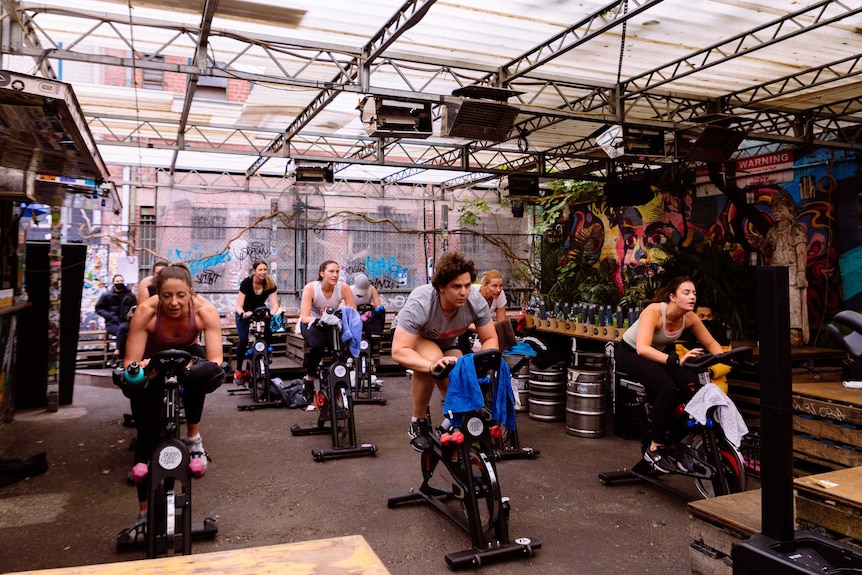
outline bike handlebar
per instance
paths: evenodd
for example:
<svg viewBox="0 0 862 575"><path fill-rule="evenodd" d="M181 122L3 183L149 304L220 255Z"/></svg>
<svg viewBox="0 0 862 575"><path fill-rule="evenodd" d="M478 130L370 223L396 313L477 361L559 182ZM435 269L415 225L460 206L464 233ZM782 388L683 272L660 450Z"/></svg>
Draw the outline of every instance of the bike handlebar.
<svg viewBox="0 0 862 575"><path fill-rule="evenodd" d="M473 354L473 361L477 374L484 373L498 367L502 356L500 351L496 349L486 349ZM457 362L456 358L450 358L456 361L448 361L445 366L438 366L430 372L433 379L443 379L447 377L454 368Z"/></svg>
<svg viewBox="0 0 862 575"><path fill-rule="evenodd" d="M739 365L753 353L753 348L746 346L741 346L719 354L704 353L696 358L688 359L685 363L685 367L689 367L698 371L705 370L713 365L722 363L732 365Z"/></svg>
<svg viewBox="0 0 862 575"><path fill-rule="evenodd" d="M159 372L166 376L173 375L179 375L188 368L192 361L192 355L187 351L175 349L170 349L155 353L150 359L146 369L150 372Z"/></svg>

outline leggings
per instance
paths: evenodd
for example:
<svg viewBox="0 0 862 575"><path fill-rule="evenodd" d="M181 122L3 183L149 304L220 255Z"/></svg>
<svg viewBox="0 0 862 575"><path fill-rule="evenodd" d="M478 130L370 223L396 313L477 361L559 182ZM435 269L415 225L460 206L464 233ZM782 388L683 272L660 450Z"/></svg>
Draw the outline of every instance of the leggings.
<svg viewBox="0 0 862 575"><path fill-rule="evenodd" d="M670 440L670 432L673 420L673 412L688 392L690 383L696 382L697 376L694 370L684 367L669 367L642 357L626 343L620 343L616 348L616 364L618 369L640 382L645 388L647 402L652 405L651 414L651 437L657 444L667 444Z"/></svg>
<svg viewBox="0 0 862 575"><path fill-rule="evenodd" d="M318 327L309 324L301 323L300 327L302 336L309 348L309 352L305 357L305 366L307 375L311 377L317 377L318 373L319 365L326 351L329 347L327 334Z"/></svg>
<svg viewBox="0 0 862 575"><path fill-rule="evenodd" d="M235 313L235 318L238 340L236 351L237 365L237 370L241 371L242 369L248 344L251 318L245 318L240 315ZM271 325L268 320L265 325L265 340L269 346L271 342Z"/></svg>
<svg viewBox="0 0 862 575"><path fill-rule="evenodd" d="M130 395L131 410L136 424L137 434L137 444L135 452L135 463L142 462L149 464L155 449L160 442L163 425L161 414L164 393L160 385L149 385L139 393L134 393ZM192 379L188 379L181 390L186 422L192 424L200 423L202 415L206 393ZM186 349L191 355L206 358L205 351L199 344ZM147 501L147 487L145 482L137 485L139 502Z"/></svg>

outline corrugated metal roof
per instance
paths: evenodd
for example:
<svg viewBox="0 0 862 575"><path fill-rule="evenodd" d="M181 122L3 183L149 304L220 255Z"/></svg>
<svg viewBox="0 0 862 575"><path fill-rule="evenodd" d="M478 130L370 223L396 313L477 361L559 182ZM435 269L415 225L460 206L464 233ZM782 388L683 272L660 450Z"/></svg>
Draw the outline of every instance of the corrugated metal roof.
<svg viewBox="0 0 862 575"><path fill-rule="evenodd" d="M270 171L268 157L325 158L339 163L342 178L352 165L382 165L420 182L424 168L443 169L475 179L512 170L538 170L541 175L596 169L607 156L596 146L595 134L614 123L664 130L669 152L651 161L673 162L673 133L694 127L703 116L749 134L748 142L775 141L787 146L809 143L858 149L862 87L856 76L862 68L862 8L855 2L829 0L777 3L772 0L626 0L603 2L593 0L411 1L155 0L88 1L44 0L38 3L21 2L14 14L30 41L12 41L4 66L33 74L35 56L72 83L96 138L140 149L196 150L245 156L247 174ZM478 84L522 92L508 101L520 110L509 137L500 143L441 136L440 113L455 89ZM117 67L174 72L184 79L195 73L250 81L250 93L245 101L221 102L124 86L103 87L106 76ZM366 95L430 103L435 117L433 135L426 138L370 138L356 105ZM167 64L153 61L151 55L165 56ZM439 173L426 180L440 182Z"/></svg>

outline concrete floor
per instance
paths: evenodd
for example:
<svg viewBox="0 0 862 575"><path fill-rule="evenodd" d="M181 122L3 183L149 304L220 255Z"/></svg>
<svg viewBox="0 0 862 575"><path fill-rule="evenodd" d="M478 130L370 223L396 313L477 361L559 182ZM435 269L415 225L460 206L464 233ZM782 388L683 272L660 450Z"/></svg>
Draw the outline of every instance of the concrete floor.
<svg viewBox="0 0 862 575"><path fill-rule="evenodd" d="M393 575L437 573L446 570L444 554L470 547L468 535L428 505L387 508L387 497L407 492L421 483L418 455L408 446L409 382L403 375L385 375L382 393L389 403L356 407L359 440L377 445L377 456L314 462L310 449L329 446L329 436L295 437L289 431L293 424L309 425L317 415L287 408L240 412L236 407L249 399L228 394L225 387L209 395L201 430L213 460L205 477L194 482L193 519L217 518L220 532L214 540L194 543L194 554L356 534L363 535ZM632 573L675 575L689 573L686 501L641 482L606 487L597 481L597 472L629 466L639 458L638 442L620 439L609 432L602 438L579 438L567 434L564 422L538 422L521 413L517 419L522 444L542 450L537 459L502 461L497 464L503 494L511 499L510 536L539 538L543 545L533 558L502 563L479 570L502 575L526 573L582 575ZM40 410L18 411L12 423L0 426L0 458L21 458L47 451L49 472L0 489L0 573L142 559L144 551L116 553L116 532L132 524L136 511L135 491L125 480L133 458L127 447L135 431L121 425L128 401L111 384L105 375L77 374L73 404L51 414ZM671 476L665 480L697 498L691 479Z"/></svg>

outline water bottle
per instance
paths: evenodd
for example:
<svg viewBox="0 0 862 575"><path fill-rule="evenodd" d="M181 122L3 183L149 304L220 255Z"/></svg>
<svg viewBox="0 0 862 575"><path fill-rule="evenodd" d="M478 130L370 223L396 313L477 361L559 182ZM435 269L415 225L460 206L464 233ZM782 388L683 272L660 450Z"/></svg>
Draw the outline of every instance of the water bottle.
<svg viewBox="0 0 862 575"><path fill-rule="evenodd" d="M140 384L144 381L145 375L143 368L136 362L133 362L126 368L124 376L126 383L134 385Z"/></svg>

